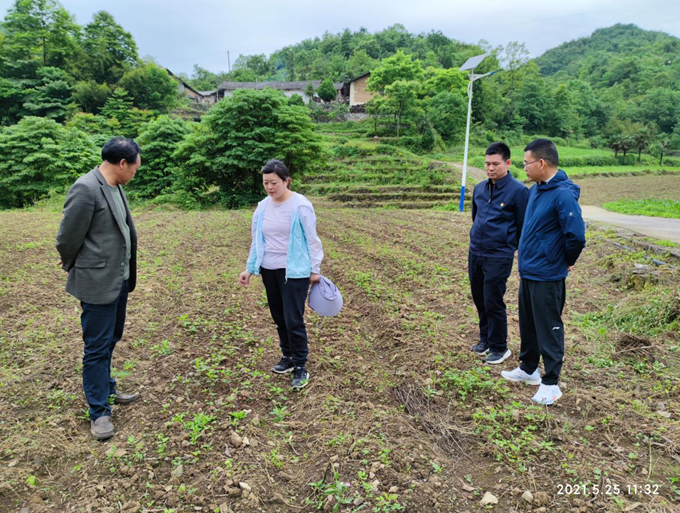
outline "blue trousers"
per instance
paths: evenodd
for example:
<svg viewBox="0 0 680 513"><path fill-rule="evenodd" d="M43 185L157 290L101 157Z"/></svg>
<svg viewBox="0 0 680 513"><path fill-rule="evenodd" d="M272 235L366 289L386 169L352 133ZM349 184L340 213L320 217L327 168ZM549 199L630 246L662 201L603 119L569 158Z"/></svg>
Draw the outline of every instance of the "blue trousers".
<svg viewBox="0 0 680 513"><path fill-rule="evenodd" d="M82 312L81 317L84 345L83 370L83 387L89 406L90 419L93 421L102 416L111 416L111 410L108 396L116 394L116 381L111 375L111 362L114 349L117 343L122 337L124 328L128 295L128 281L124 280L118 298L112 304L99 305L81 302Z"/></svg>

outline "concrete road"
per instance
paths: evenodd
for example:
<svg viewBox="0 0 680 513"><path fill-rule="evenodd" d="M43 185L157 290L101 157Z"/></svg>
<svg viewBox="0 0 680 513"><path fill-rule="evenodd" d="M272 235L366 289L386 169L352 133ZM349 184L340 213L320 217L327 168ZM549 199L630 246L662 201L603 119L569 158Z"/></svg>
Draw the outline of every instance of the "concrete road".
<svg viewBox="0 0 680 513"><path fill-rule="evenodd" d="M596 206L581 205L584 220L607 224L622 228L650 237L662 240L668 240L680 244L680 219L676 219L642 216L628 215L611 212Z"/></svg>

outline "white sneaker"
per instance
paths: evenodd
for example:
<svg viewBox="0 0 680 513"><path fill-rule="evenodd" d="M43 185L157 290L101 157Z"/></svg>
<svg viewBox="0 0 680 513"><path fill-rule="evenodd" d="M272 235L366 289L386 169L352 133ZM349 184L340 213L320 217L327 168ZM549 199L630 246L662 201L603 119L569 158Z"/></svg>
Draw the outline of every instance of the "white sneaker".
<svg viewBox="0 0 680 513"><path fill-rule="evenodd" d="M519 367L511 371L502 371L501 376L508 380L515 382L523 382L530 385L541 385L541 376L538 367L532 374L528 374Z"/></svg>
<svg viewBox="0 0 680 513"><path fill-rule="evenodd" d="M542 405L551 405L561 397L562 393L558 385L549 385L541 384L537 392L532 399L535 402Z"/></svg>

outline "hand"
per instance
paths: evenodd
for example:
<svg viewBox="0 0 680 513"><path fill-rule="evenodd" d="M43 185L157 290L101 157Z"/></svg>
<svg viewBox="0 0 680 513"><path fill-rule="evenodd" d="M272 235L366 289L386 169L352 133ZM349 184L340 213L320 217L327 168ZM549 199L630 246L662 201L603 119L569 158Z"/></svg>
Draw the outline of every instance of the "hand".
<svg viewBox="0 0 680 513"><path fill-rule="evenodd" d="M243 271L239 276L239 282L240 286L244 287L248 285L249 285L251 276L253 275L247 271Z"/></svg>
<svg viewBox="0 0 680 513"><path fill-rule="evenodd" d="M58 259L57 266L61 268L63 267L63 263L61 259L59 261ZM65 270L64 270L64 272L69 272Z"/></svg>
<svg viewBox="0 0 680 513"><path fill-rule="evenodd" d="M312 273L310 276L310 284L316 283L320 282L320 274Z"/></svg>
<svg viewBox="0 0 680 513"><path fill-rule="evenodd" d="M573 266L568 266L568 272L571 272L573 270L574 266L572 265Z"/></svg>

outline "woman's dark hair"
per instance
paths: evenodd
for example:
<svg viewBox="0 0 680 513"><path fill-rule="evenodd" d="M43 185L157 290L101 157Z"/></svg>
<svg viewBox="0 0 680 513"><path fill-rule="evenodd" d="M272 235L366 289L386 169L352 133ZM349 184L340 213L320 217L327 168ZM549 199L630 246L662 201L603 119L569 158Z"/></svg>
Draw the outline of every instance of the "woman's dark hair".
<svg viewBox="0 0 680 513"><path fill-rule="evenodd" d="M276 159L271 159L266 163L262 169L262 174L267 174L274 173L283 181L284 181L290 178L290 173L288 169L285 164L281 161Z"/></svg>
<svg viewBox="0 0 680 513"><path fill-rule="evenodd" d="M136 163L137 159L141 152L140 148L134 140L120 137L114 137L107 142L102 149L102 159L112 164L117 164L124 159L130 164Z"/></svg>

